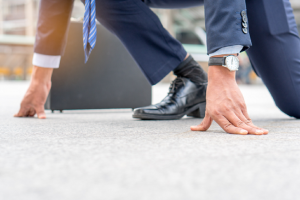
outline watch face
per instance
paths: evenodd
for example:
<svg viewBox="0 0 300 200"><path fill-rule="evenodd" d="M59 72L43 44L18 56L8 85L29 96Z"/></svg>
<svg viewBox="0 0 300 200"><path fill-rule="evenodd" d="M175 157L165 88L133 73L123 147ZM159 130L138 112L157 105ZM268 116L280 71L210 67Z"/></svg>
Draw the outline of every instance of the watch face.
<svg viewBox="0 0 300 200"><path fill-rule="evenodd" d="M238 70L239 66L239 61L237 57L235 56L230 56L226 57L226 66L230 71L234 71Z"/></svg>

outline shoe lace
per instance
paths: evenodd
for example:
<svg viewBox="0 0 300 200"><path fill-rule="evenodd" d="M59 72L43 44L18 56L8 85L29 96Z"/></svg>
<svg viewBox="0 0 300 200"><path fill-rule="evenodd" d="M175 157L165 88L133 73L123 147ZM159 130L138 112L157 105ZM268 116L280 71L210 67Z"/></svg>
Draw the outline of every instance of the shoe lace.
<svg viewBox="0 0 300 200"><path fill-rule="evenodd" d="M178 77L174 80L173 80L169 88L169 93L167 94L171 94L175 93L176 89L177 91L178 86L183 85L181 84L185 85L185 83L182 77Z"/></svg>

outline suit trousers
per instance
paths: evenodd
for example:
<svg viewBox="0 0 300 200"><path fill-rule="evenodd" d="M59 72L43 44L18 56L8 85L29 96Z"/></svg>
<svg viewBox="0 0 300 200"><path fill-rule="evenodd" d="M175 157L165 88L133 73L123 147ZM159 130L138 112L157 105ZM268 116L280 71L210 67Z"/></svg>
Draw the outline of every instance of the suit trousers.
<svg viewBox="0 0 300 200"><path fill-rule="evenodd" d="M162 26L157 16L148 7L161 8L184 8L205 5L205 10L208 53L212 53L220 48L233 45L243 45L248 54L254 69L266 85L274 99L277 106L285 113L296 118L300 118L300 41L290 3L286 0L239 0L113 0L96 0L97 20L120 39L138 64L151 84L155 84L182 62L187 54L180 43L169 34ZM49 55L62 55L63 51L68 22L72 8L73 0L42 0L41 3L35 51L37 53ZM242 31L242 10L247 12L249 21L247 34ZM49 26L54 27L49 32Z"/></svg>

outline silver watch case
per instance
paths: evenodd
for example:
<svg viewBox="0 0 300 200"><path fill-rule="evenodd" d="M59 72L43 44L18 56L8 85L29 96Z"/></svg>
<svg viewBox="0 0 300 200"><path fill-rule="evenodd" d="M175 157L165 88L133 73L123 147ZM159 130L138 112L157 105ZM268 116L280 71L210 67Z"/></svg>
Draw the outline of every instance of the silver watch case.
<svg viewBox="0 0 300 200"><path fill-rule="evenodd" d="M233 55L228 55L230 56L225 56L224 63L222 66L227 68L231 71L237 71L239 67L239 61L238 57Z"/></svg>

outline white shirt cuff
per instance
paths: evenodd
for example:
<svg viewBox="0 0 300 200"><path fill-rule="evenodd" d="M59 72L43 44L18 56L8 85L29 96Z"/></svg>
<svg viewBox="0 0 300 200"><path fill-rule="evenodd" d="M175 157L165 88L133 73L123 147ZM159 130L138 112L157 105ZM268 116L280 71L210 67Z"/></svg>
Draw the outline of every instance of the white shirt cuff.
<svg viewBox="0 0 300 200"><path fill-rule="evenodd" d="M239 54L243 48L243 46L241 45L234 45L232 46L224 47L211 54L209 54L209 57L218 55L231 54Z"/></svg>
<svg viewBox="0 0 300 200"><path fill-rule="evenodd" d="M33 58L33 62L32 60L33 65L40 67L47 68L59 68L61 57L60 55L56 56L49 55L45 55L36 53L34 53Z"/></svg>

